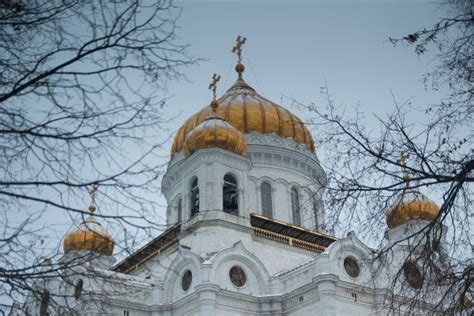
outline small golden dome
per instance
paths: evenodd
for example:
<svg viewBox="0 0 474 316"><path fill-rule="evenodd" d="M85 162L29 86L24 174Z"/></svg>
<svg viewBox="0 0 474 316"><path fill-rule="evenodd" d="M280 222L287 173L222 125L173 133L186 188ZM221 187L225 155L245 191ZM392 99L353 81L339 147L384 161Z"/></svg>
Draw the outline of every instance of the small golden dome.
<svg viewBox="0 0 474 316"><path fill-rule="evenodd" d="M92 251L109 256L113 254L114 242L112 238L103 228L101 224L96 221L93 216L89 216L84 222L65 236L63 247L65 253L69 253L71 251Z"/></svg>
<svg viewBox="0 0 474 316"><path fill-rule="evenodd" d="M216 117L215 112L188 133L184 143L184 155L188 157L200 149L213 148L220 148L243 156L247 156L247 144L244 135L238 130L222 118ZM218 107L213 106L214 109Z"/></svg>
<svg viewBox="0 0 474 316"><path fill-rule="evenodd" d="M439 212L439 207L434 202L418 191L408 189L403 192L395 203L391 206L386 215L386 222L390 229L394 228L409 221L416 220L426 220L431 221L437 219Z"/></svg>
<svg viewBox="0 0 474 316"><path fill-rule="evenodd" d="M219 104L217 111L217 116L225 120L243 134L251 133L272 134L280 135L280 137L293 139L297 143L305 145L310 151L314 152L315 148L313 139L309 131L303 122L297 117L286 109L267 99L259 95L252 87L248 86L242 78L239 78L231 88L218 100ZM205 120L211 114L212 108L209 105L189 118L178 131L171 148L171 156L173 157L182 150L189 134Z"/></svg>

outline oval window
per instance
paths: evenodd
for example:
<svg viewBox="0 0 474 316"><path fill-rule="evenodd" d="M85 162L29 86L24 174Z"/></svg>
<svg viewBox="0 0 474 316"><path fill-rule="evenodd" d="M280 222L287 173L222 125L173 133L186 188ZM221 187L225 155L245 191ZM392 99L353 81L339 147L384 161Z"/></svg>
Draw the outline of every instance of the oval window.
<svg viewBox="0 0 474 316"><path fill-rule="evenodd" d="M245 285L246 281L246 275L242 268L238 266L234 266L230 269L229 274L231 281L236 287L242 287Z"/></svg>
<svg viewBox="0 0 474 316"><path fill-rule="evenodd" d="M423 283L423 277L419 269L416 264L417 263L411 262L407 262L403 265L403 269L405 278L410 286L415 289L419 289L422 287Z"/></svg>
<svg viewBox="0 0 474 316"><path fill-rule="evenodd" d="M76 284L75 287L74 296L76 300L80 298L82 292L83 286L83 280L81 279L79 279Z"/></svg>
<svg viewBox="0 0 474 316"><path fill-rule="evenodd" d="M354 278L358 277L360 273L360 268L358 262L352 257L346 257L344 261L344 267L348 275Z"/></svg>
<svg viewBox="0 0 474 316"><path fill-rule="evenodd" d="M187 270L183 275L181 284L184 291L186 291L189 289L192 282L192 272L189 270Z"/></svg>

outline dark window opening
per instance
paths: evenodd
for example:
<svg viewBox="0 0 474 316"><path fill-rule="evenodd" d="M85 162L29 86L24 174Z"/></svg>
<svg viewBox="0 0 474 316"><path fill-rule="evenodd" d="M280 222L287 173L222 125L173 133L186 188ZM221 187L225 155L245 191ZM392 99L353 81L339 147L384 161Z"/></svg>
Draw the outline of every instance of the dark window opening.
<svg viewBox="0 0 474 316"><path fill-rule="evenodd" d="M318 218L319 204L315 196L314 199L313 203L314 213L314 226L317 231L320 227L319 228Z"/></svg>
<svg viewBox="0 0 474 316"><path fill-rule="evenodd" d="M199 179L195 178L192 183L191 188L191 217L199 213L199 193L198 180Z"/></svg>
<svg viewBox="0 0 474 316"><path fill-rule="evenodd" d="M182 221L182 199L179 199L178 202L177 206L178 218L178 222L181 221Z"/></svg>
<svg viewBox="0 0 474 316"><path fill-rule="evenodd" d="M235 178L231 175L228 174L224 176L223 193L223 211L230 214L234 215L238 215L238 191L237 182Z"/></svg>
<svg viewBox="0 0 474 316"><path fill-rule="evenodd" d="M293 187L291 190L291 202L292 212L293 224L296 225L301 225L301 219L300 208L298 191Z"/></svg>
<svg viewBox="0 0 474 316"><path fill-rule="evenodd" d="M272 208L273 210L272 201L272 190L270 184L264 181L261 185L261 197L262 211L262 215L269 218L272 218Z"/></svg>

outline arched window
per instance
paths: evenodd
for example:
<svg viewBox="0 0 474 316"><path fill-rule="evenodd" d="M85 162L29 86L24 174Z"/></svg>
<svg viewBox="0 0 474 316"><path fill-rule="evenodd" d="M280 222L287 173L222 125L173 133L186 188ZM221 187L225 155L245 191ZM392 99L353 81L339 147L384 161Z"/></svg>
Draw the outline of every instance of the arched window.
<svg viewBox="0 0 474 316"><path fill-rule="evenodd" d="M317 231L320 227L319 228L318 217L318 213L320 210L320 203L316 194L313 194L313 199L314 217L314 226Z"/></svg>
<svg viewBox="0 0 474 316"><path fill-rule="evenodd" d="M272 218L272 208L273 210L272 201L272 189L269 183L264 181L261 185L261 191L262 215L267 217Z"/></svg>
<svg viewBox="0 0 474 316"><path fill-rule="evenodd" d="M238 190L236 178L229 174L224 175L223 194L223 211L230 214L238 215Z"/></svg>
<svg viewBox="0 0 474 316"><path fill-rule="evenodd" d="M199 191L198 180L199 179L195 178L194 179L191 186L191 217L199 213Z"/></svg>
<svg viewBox="0 0 474 316"><path fill-rule="evenodd" d="M177 206L178 218L178 222L181 221L182 221L182 201L181 197L178 201Z"/></svg>
<svg viewBox="0 0 474 316"><path fill-rule="evenodd" d="M299 197L297 189L294 187L292 188L291 189L291 200L292 214L293 224L296 225L301 225L301 219L300 210Z"/></svg>

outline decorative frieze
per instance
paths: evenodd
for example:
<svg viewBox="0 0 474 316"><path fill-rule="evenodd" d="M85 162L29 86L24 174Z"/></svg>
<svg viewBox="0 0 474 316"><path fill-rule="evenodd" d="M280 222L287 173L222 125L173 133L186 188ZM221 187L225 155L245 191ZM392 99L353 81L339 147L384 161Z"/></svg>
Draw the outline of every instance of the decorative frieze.
<svg viewBox="0 0 474 316"><path fill-rule="evenodd" d="M310 251L317 252L319 253L324 252L325 248L323 246L308 242L298 239L286 236L285 235L258 228L254 228L255 236L264 238L281 243L300 248Z"/></svg>

